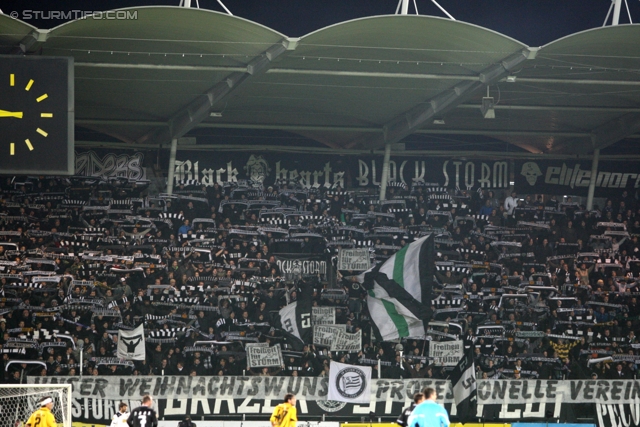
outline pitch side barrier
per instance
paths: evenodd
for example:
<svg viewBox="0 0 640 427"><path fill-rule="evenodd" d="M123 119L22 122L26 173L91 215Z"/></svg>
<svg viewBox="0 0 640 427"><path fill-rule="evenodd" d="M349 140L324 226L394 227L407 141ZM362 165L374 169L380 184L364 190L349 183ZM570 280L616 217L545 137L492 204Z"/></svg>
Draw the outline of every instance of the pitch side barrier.
<svg viewBox="0 0 640 427"><path fill-rule="evenodd" d="M73 387L72 414L74 421L108 425L121 400L133 407L138 406L142 395L151 394L156 400L156 409L161 420L181 420L188 414L195 420L216 420L223 416L227 419L265 420L288 391L297 395L299 419L311 421L338 421L342 422L391 421L411 402L413 394L427 387L435 387L442 403L449 412L454 422L457 418L450 382L443 380L415 379L404 380L372 379L369 405L327 401L328 378L324 377L200 376L150 376L138 377L92 376L88 377L28 377L29 383L42 384L70 383ZM478 380L478 404L476 417L486 423L508 423L527 420L571 423L586 422L595 424L599 427L627 427L640 425L640 380ZM369 418L372 412L375 419Z"/></svg>
<svg viewBox="0 0 640 427"><path fill-rule="evenodd" d="M505 423L451 423L450 427L596 427L595 424L570 424L562 423L564 424L552 423L511 423L513 424ZM394 423L340 423L340 427L398 427L398 425Z"/></svg>

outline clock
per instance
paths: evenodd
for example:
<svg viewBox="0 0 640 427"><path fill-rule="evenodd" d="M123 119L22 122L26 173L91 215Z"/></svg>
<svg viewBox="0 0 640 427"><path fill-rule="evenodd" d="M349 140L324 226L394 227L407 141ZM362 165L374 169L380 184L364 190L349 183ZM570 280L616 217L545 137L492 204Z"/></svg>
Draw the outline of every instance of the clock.
<svg viewBox="0 0 640 427"><path fill-rule="evenodd" d="M74 137L73 58L33 56L20 57L0 55L0 174L26 174L71 175L74 171Z"/></svg>

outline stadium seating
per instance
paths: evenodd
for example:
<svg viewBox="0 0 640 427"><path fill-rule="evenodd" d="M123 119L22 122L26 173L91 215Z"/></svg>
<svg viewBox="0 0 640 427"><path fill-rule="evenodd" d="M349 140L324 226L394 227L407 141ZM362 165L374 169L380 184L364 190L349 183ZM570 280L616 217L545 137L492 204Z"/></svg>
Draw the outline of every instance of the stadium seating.
<svg viewBox="0 0 640 427"><path fill-rule="evenodd" d="M389 187L387 201L378 202L379 189L348 191L340 188L308 189L282 184L261 192L240 182L205 188L194 182L180 183L173 195L149 195L146 183L117 178L106 181L90 177L54 178L16 177L1 184L0 219L0 320L3 381L10 383L26 382L25 376L84 375L272 375L311 376L328 375L328 359L373 366L385 378L447 378L447 368L436 363L425 343L461 339L475 354L479 378L634 378L637 372L640 264L638 239L640 215L637 200L626 200L626 210L619 212L620 200L613 198L603 211L587 211L577 203L560 203L549 197L520 201L511 215L485 190L470 193L425 185ZM431 308L433 314L426 336L405 338L401 344L376 341L363 289L348 278L363 271L337 270L339 249L366 248L373 264L384 261L405 245L426 234L435 234L435 272ZM347 332L362 332L362 348L358 351L337 351L310 341L297 346L274 318L283 307L300 299L300 289L310 289L314 307L334 308L328 311ZM245 350L246 343L281 343L283 363L280 367L248 369ZM129 331L144 323L146 358L142 362L118 358L118 331Z"/></svg>

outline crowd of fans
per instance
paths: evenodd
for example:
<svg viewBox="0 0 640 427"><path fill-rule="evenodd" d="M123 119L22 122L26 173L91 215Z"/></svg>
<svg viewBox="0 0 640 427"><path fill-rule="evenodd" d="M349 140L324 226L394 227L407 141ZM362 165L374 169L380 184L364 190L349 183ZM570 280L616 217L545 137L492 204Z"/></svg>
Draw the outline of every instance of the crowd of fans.
<svg viewBox="0 0 640 427"><path fill-rule="evenodd" d="M447 378L448 368L429 355L429 341L463 340L474 351L479 378L633 378L640 364L640 346L636 333L640 324L638 299L640 208L636 196L623 192L591 212L569 198L509 195L504 198L489 190L461 191L421 183L411 186L391 185L385 202L378 202L379 190L307 189L283 182L262 190L244 182L203 187L194 182L182 182L171 195L149 195L146 183L121 179L12 177L1 183L0 206L0 350L5 383L26 382L26 376L75 375L328 375L329 360L371 365L379 376L391 378ZM362 271L337 271L336 256L340 248L367 248L373 263L384 261L406 244L425 234L434 233L437 256L431 319L426 336L405 339L400 343L378 342L373 334L362 288L348 278ZM335 323L345 325L348 332L362 331L362 349L356 353L334 352L310 342L297 349L272 321L272 314L297 300L301 285L312 288L314 306L335 307ZM245 343L281 343L284 359L281 367L249 369L245 361ZM117 358L118 330L131 330L144 322L147 359L133 362ZM326 269L311 273L285 270L279 260L288 253L325 260Z"/></svg>

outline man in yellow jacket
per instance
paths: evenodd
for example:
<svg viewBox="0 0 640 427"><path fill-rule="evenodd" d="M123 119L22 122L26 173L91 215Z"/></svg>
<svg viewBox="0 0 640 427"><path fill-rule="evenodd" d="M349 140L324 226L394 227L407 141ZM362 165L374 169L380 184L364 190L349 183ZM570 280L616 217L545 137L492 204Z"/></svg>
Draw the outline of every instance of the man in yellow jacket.
<svg viewBox="0 0 640 427"><path fill-rule="evenodd" d="M50 397L46 397L40 401L40 409L36 410L30 417L27 422L26 427L55 427L57 426L55 418L51 411L54 405L53 399Z"/></svg>
<svg viewBox="0 0 640 427"><path fill-rule="evenodd" d="M284 398L284 402L276 406L270 419L272 427L296 427L297 418L296 401L295 395L291 393L287 393Z"/></svg>

